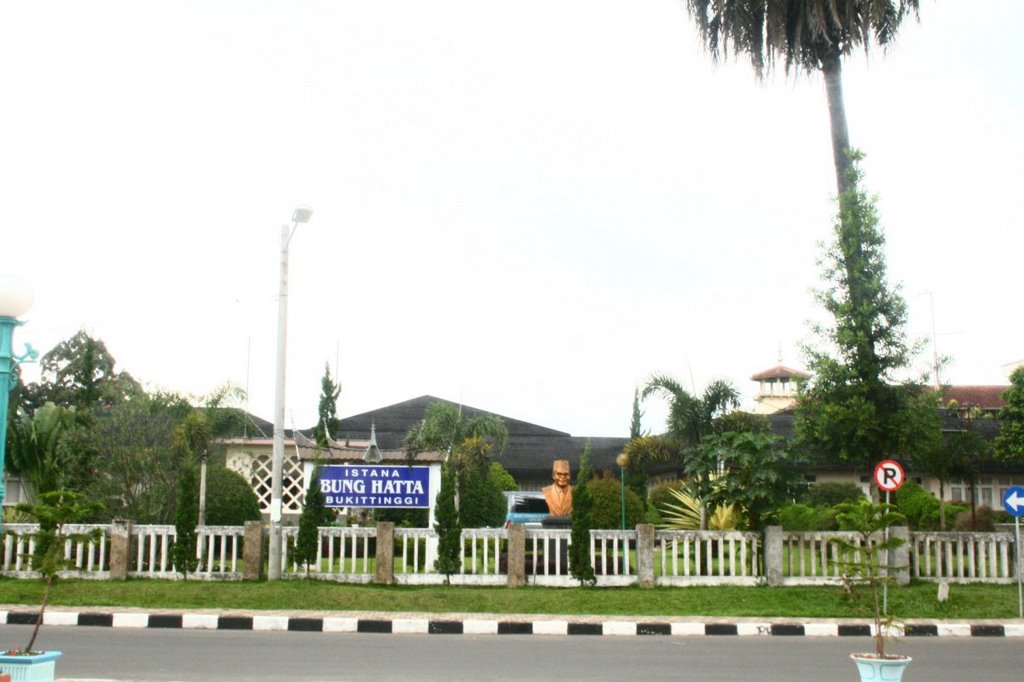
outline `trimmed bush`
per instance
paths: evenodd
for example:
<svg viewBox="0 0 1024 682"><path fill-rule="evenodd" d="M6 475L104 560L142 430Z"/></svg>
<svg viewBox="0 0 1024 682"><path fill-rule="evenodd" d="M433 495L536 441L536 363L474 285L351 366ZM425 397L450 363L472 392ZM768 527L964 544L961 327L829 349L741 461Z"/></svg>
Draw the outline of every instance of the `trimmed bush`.
<svg viewBox="0 0 1024 682"><path fill-rule="evenodd" d="M861 488L853 483L829 482L811 484L799 501L811 507L832 507L845 502L856 502L865 497Z"/></svg>
<svg viewBox="0 0 1024 682"><path fill-rule="evenodd" d="M895 494L895 503L899 512L906 517L909 527L913 530L936 530L939 526L939 515L940 505L939 500L915 482L907 481Z"/></svg>
<svg viewBox="0 0 1024 682"><path fill-rule="evenodd" d="M593 501L592 516L592 528L597 529L617 529L621 527L622 509L620 485L618 478L610 476L593 479L586 485ZM638 524L644 522L644 513L643 504L635 492L626 487L626 529L633 529Z"/></svg>
<svg viewBox="0 0 1024 682"><path fill-rule="evenodd" d="M259 501L247 480L241 475L224 467L208 466L207 471L206 514L206 525L239 526L250 520L259 520L261 516ZM198 488L195 493L198 504Z"/></svg>
<svg viewBox="0 0 1024 682"><path fill-rule="evenodd" d="M781 525L785 530L798 531L823 531L836 529L836 510L831 506L813 507L802 504L792 504L782 508L779 513L779 520Z"/></svg>

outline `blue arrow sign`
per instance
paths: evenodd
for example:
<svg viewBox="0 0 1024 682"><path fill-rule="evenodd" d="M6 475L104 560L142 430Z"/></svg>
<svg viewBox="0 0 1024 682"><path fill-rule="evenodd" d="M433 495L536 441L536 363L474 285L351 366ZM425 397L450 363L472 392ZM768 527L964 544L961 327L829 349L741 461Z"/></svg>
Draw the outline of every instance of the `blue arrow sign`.
<svg viewBox="0 0 1024 682"><path fill-rule="evenodd" d="M1017 517L1024 516L1024 487L1018 486L1013 486L1007 490L1003 497L1003 504L1006 511L1012 515Z"/></svg>

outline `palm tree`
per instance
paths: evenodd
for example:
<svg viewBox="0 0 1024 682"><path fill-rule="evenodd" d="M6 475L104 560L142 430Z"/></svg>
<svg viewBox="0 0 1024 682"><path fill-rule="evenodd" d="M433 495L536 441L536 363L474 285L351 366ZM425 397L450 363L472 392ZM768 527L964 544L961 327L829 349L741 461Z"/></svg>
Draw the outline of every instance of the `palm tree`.
<svg viewBox="0 0 1024 682"><path fill-rule="evenodd" d="M470 438L492 439L496 452L503 453L506 447L508 438L507 428L499 417L483 414L469 418L463 416L461 408L451 403L438 401L428 406L423 419L408 432L405 439L406 452L410 459L415 457L416 453L427 450L433 450L448 453Z"/></svg>
<svg viewBox="0 0 1024 682"><path fill-rule="evenodd" d="M872 43L885 47L893 42L904 18L909 14L918 17L919 0L687 0L688 10L697 27L704 46L715 61L726 57L729 51L746 54L759 78L781 60L786 71L822 72L825 81L831 126L834 161L839 195L843 195L854 186L850 177L849 140L842 86L842 58L860 47L867 51Z"/></svg>
<svg viewBox="0 0 1024 682"><path fill-rule="evenodd" d="M739 393L729 382L722 380L713 381L699 397L688 392L679 381L667 375L655 374L648 379L640 397L645 400L652 395L659 395L669 400L669 414L667 422L667 432L661 443L654 443L648 448L640 448L656 453L671 444L676 446L675 456L684 463L689 453L700 446L706 437L712 434L714 420L723 415L731 408L739 407ZM707 517L703 499L710 487L714 471L708 471L693 478L691 487L701 501L701 529L706 528Z"/></svg>
<svg viewBox="0 0 1024 682"><path fill-rule="evenodd" d="M704 437L711 434L714 419L725 414L728 410L739 406L739 393L732 384L724 380L717 380L708 385L700 397L695 396L686 390L679 381L667 375L654 373L647 381L640 396L644 400L653 395L659 395L669 400L668 432L684 447L694 447L700 445Z"/></svg>

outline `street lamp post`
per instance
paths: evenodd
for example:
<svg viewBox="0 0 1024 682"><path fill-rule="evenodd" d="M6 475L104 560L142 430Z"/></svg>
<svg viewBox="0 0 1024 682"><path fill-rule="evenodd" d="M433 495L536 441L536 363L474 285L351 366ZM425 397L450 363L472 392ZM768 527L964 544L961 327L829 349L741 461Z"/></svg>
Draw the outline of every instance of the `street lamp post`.
<svg viewBox="0 0 1024 682"><path fill-rule="evenodd" d="M2 276L0 280L0 511L6 494L4 478L7 423L10 393L13 387L13 371L18 362L34 359L38 353L27 344L25 353L18 355L13 353L13 330L23 323L17 319L31 308L33 298L31 290L27 283L17 278ZM2 531L2 516L0 516L0 531Z"/></svg>
<svg viewBox="0 0 1024 682"><path fill-rule="evenodd" d="M268 580L280 580L283 562L281 523L282 519L282 488L284 445L285 391L287 329L287 301L289 246L291 238L300 223L308 223L313 211L308 208L296 208L292 215L293 227L283 225L281 229L279 301L278 312L276 378L272 460L272 468Z"/></svg>

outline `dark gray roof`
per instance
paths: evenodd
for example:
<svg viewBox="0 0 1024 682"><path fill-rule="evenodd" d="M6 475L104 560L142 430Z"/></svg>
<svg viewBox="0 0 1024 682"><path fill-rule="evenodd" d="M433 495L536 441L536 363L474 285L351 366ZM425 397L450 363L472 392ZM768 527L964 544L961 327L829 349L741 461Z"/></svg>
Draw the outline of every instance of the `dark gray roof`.
<svg viewBox="0 0 1024 682"><path fill-rule="evenodd" d="M579 463L587 437L573 437L569 433L519 420L462 404L462 414L469 419L483 414L501 418L509 433L508 447L504 453L495 455L495 459L516 478L542 475L550 471L552 462L557 459L568 459L573 472L578 471ZM407 432L422 419L428 406L436 402L458 405L450 401L427 395L341 419L335 438L340 442L348 440L368 440L371 426L375 426L377 443L382 450L402 449ZM615 458L625 446L628 438L591 438L591 463L595 470L616 469Z"/></svg>

